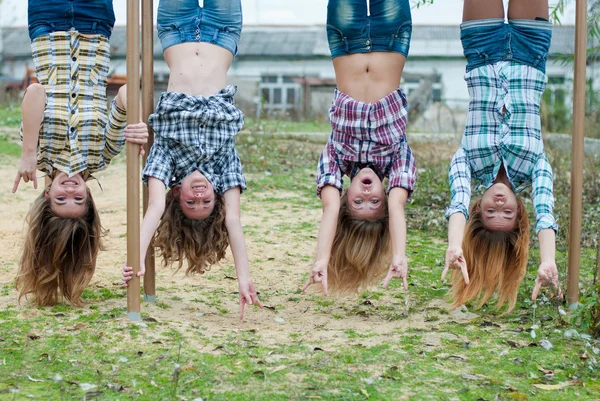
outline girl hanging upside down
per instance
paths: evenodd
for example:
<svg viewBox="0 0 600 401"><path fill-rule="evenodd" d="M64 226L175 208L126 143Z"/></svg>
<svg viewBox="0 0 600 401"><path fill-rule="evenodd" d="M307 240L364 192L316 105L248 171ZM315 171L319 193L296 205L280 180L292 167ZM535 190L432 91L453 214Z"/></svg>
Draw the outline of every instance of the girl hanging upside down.
<svg viewBox="0 0 600 401"><path fill-rule="evenodd" d="M507 302L507 313L515 307L519 285L525 275L529 250L529 220L523 201L516 194L531 184L533 204L536 216L536 231L539 239L541 260L532 297L534 301L541 286L551 284L558 289L558 275L555 259L555 234L557 227L553 214L553 179L551 167L546 157L541 134L540 103L546 84L545 68L551 41L552 25L548 20L548 0L510 0L507 24L504 19L503 0L465 0L461 38L468 63L465 77L471 97L465 132L459 149L453 157L449 172L451 203L446 213L449 220L448 247L442 281L449 269L455 269L452 276L454 307L475 299L481 307L496 291L498 295L497 307L501 308ZM483 190L483 196L469 207L472 181L477 183L475 190Z"/></svg>
<svg viewBox="0 0 600 401"><path fill-rule="evenodd" d="M409 0L328 0L327 33L335 70L337 87L330 111L331 135L319 161L317 175L317 194L322 200L323 214L319 230L316 261L304 289L314 282L321 282L324 292L350 293L373 283L382 277L389 266L384 288L394 276L402 279L407 290L406 227L404 207L413 189L416 177L416 165L411 149L406 140L407 104L405 95L399 88L402 73L408 53L412 29ZM343 193L342 178L345 174L351 178L350 187ZM382 181L388 179L387 191Z"/></svg>
<svg viewBox="0 0 600 401"><path fill-rule="evenodd" d="M109 39L115 21L112 2L108 0L73 1L65 0L52 1L28 0L29 33L38 83L30 85L25 93L22 105L22 155L12 192L17 192L20 181L31 182L37 190L36 169L45 173L52 181L34 202L27 216L28 230L16 281L21 297L31 293L38 305L54 305L60 296L74 304L80 304L82 292L94 274L97 254L101 248L102 229L97 209L85 182L93 178L92 174L105 169L113 158L120 152L126 141L142 145L146 143L148 134L144 123L126 126L126 88L122 87L113 101L108 113L106 91L110 59Z"/></svg>
<svg viewBox="0 0 600 401"><path fill-rule="evenodd" d="M140 277L145 271L145 255L155 233L154 244L162 255L165 265L177 262L179 270L187 260L187 274L194 273L202 274L225 256L226 249L230 244L235 262L239 287L240 319L242 318L245 304L257 304L262 307L249 272L249 265L240 218L240 193L247 188L241 165L235 146L235 136L243 126L244 115L234 104L235 86L226 86L227 72L236 53L242 26L241 0L205 0L202 8L196 0L160 0L158 11L158 31L166 61L171 71L167 91L161 95L155 114L151 115L149 122L156 136L142 174L149 191L149 205L141 227L141 262ZM123 275L125 283L133 276L132 269L126 266Z"/></svg>

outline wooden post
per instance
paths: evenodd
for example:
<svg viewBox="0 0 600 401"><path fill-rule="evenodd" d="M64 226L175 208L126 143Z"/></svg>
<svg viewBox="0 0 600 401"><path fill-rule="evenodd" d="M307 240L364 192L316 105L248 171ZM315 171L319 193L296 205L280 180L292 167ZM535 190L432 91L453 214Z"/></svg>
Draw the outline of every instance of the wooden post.
<svg viewBox="0 0 600 401"><path fill-rule="evenodd" d="M140 280L137 276L140 266L140 170L139 145L127 143L127 174L127 264L133 268L134 276L128 283L127 298L127 313L130 320L135 321L140 321ZM128 0L127 5L127 84L127 124L134 124L140 122L140 78L139 67L140 61L139 34L139 0Z"/></svg>
<svg viewBox="0 0 600 401"><path fill-rule="evenodd" d="M153 50L154 46L153 39L153 0L142 0L142 113L143 121L148 125L148 118L154 110L154 91ZM153 243L152 241L146 253L145 263L144 288L144 301L151 302L155 301L155 257ZM149 136L143 160L145 164L154 140L154 132L149 128ZM143 185L143 210L145 216L148 206L148 188Z"/></svg>
<svg viewBox="0 0 600 401"><path fill-rule="evenodd" d="M586 94L587 29L587 0L577 0L576 7L575 65L573 107L573 122L571 168L571 201L569 235L567 300L570 308L576 308L578 304L579 293L580 247L582 216L582 185L584 150L584 141Z"/></svg>

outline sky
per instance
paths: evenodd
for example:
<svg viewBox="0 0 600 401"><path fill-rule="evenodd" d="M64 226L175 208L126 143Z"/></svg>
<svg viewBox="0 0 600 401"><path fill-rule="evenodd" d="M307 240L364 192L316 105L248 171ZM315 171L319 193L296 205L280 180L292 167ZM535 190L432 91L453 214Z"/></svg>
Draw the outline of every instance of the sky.
<svg viewBox="0 0 600 401"><path fill-rule="evenodd" d="M242 4L245 24L310 25L321 25L325 23L326 15L327 0L242 0ZM413 10L413 25L439 24L455 25L461 23L462 9L462 0L436 0L434 4ZM25 0L0 0L0 26L27 26L27 8ZM113 2L118 25L126 25L126 0L114 0ZM574 24L574 6L570 6L562 20L562 24ZM154 0L155 8L158 4L158 0Z"/></svg>

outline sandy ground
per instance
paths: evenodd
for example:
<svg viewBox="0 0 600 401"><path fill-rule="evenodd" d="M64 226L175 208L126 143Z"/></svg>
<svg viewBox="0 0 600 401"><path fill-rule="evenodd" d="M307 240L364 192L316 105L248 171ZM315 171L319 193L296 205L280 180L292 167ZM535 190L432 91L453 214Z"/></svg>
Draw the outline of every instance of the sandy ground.
<svg viewBox="0 0 600 401"><path fill-rule="evenodd" d="M283 232L278 229L285 224L320 220L320 211L297 208L278 208L271 203L269 213L259 200L262 194L255 194L251 201L247 201L251 195L245 194L242 200L248 202L243 217L243 224L251 233L246 236L252 276L265 306L262 310L248 307L243 322L238 319L237 282L233 277L233 260L230 254L221 266L216 266L203 276L187 277L157 264L157 303L142 303L142 315L179 330L184 336L190 327L200 327L208 337L225 337L230 330L249 330L261 336L263 345L278 345L294 342L293 333L301 335L304 342L334 348L338 345L359 342L365 346L389 341L391 336L413 327L430 332L422 340L432 347L440 344L440 338L453 334L435 332L438 326L448 320L468 321L463 315L449 315L441 311L447 307L443 299L434 300L427 305L415 305L416 312L403 319L388 321L381 314L368 312L379 305L405 310L405 301L394 297L389 293L365 306L362 299L353 298L339 299L324 309L316 302L324 299L310 294L302 294L298 291L310 267L316 244L316 232ZM123 294L123 298L105 301L89 300L85 302L84 310L93 306L105 311L119 308L122 312L114 317L124 325L129 324L125 315L126 295L120 284L121 267L126 258L126 216L125 163L118 159L98 177L104 189L103 193L94 181L90 185L100 211L103 225L108 231L105 241L107 251L101 252L90 288L108 288ZM42 312L25 305L17 305L17 294L13 284L25 229L24 221L29 205L39 192L30 185L22 185L16 195L10 193L17 167L5 163L0 164L0 287L10 288L8 295L0 295L0 309L16 305L23 317ZM350 329L370 336L351 341L346 333ZM298 196L294 193L277 193L278 198ZM199 351L208 346L199 344Z"/></svg>

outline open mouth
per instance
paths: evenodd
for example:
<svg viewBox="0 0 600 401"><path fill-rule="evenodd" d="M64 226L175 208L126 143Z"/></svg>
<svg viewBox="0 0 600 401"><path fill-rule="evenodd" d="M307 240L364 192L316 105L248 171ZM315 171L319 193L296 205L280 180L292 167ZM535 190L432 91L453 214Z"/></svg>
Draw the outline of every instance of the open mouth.
<svg viewBox="0 0 600 401"><path fill-rule="evenodd" d="M372 180L370 178L366 178L362 180L362 183L365 185L370 185L372 184Z"/></svg>

